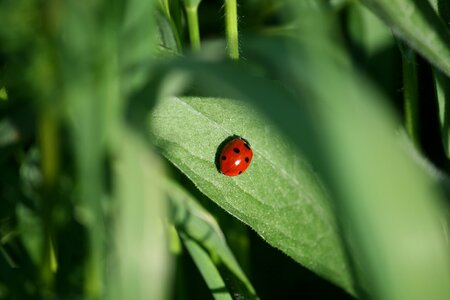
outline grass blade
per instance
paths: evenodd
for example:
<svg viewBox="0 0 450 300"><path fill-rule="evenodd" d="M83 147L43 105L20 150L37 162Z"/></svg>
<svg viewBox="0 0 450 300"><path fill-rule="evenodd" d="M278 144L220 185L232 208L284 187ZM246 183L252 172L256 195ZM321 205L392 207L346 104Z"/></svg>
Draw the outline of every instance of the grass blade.
<svg viewBox="0 0 450 300"><path fill-rule="evenodd" d="M220 298L225 297L221 292L227 294L234 299L257 299L254 289L237 262L229 248L221 231L217 223L212 216L203 208L185 191L181 187L170 181L166 183L166 187L172 206L172 219L185 245L196 263L215 298Z"/></svg>
<svg viewBox="0 0 450 300"><path fill-rule="evenodd" d="M200 271L208 286L215 300L231 300L233 299L227 290L225 284L223 280L207 252L195 241L191 239L187 236L181 233L181 237L185 246L189 252L193 259L196 265Z"/></svg>
<svg viewBox="0 0 450 300"><path fill-rule="evenodd" d="M435 66L444 72L448 76L450 76L450 35L445 24L439 17L436 12L428 1L400 0L363 0L362 2L370 8L392 28L393 32L401 38L419 53L429 60Z"/></svg>
<svg viewBox="0 0 450 300"><path fill-rule="evenodd" d="M167 297L169 279L171 270L171 264L167 246L166 233L167 233L165 197L162 181L162 165L158 158L150 150L148 145L138 136L131 132L126 132L123 136L123 142L119 152L119 158L115 168L115 181L117 189L115 213L114 234L115 256L113 261L117 261L117 264L110 264L114 271L109 274L108 298L115 299L163 299Z"/></svg>

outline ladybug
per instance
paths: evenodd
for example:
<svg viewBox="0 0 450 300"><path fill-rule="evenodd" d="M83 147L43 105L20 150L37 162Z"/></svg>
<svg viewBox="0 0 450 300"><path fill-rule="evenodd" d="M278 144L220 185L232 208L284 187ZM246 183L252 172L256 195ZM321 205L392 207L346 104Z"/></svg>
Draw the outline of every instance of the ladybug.
<svg viewBox="0 0 450 300"><path fill-rule="evenodd" d="M246 140L241 137L235 136L231 140L223 142L225 143L220 152L220 156L218 157L218 161L219 171L223 174L227 176L235 176L239 175L245 171L249 166L253 156L253 152L249 144Z"/></svg>

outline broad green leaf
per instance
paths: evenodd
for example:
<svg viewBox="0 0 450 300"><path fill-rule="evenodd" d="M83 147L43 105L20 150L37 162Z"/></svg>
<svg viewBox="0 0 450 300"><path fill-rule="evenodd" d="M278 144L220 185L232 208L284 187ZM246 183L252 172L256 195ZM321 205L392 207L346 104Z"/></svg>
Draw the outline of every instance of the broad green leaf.
<svg viewBox="0 0 450 300"><path fill-rule="evenodd" d="M166 185L167 192L171 201L172 210L172 219L184 243L200 270L211 291L216 298L221 298L230 295L228 298L239 299L255 299L257 298L253 287L245 275L228 247L222 232L214 218L203 208L197 203L195 199L191 196L179 186L169 181Z"/></svg>
<svg viewBox="0 0 450 300"><path fill-rule="evenodd" d="M228 99L206 98L177 98L173 97L162 100L151 115L150 119L152 132L158 145L164 155L193 181L202 192L230 213L251 227L269 243L283 251L298 262L353 293L351 278L337 234L337 228L330 209L326 193L313 169L297 151L283 139L279 132L263 117L250 107L242 103ZM215 164L215 159L219 146L224 140L233 135L240 135L247 139L253 147L254 157L247 171L238 177L227 177L219 173Z"/></svg>
<svg viewBox="0 0 450 300"><path fill-rule="evenodd" d="M437 190L437 184L414 163L412 159L401 147L391 113L380 105L381 100L371 88L355 78L339 69L329 68L331 62L323 59L320 73L321 77L327 84L328 90L322 90L318 85L314 88L320 96L321 126L325 135L325 147L334 149L328 153L330 163L328 172L337 188L336 192L337 204L341 222L349 239L350 251L356 263L358 279L374 299L447 299L450 295L450 269L444 209L441 198Z"/></svg>
<svg viewBox="0 0 450 300"><path fill-rule="evenodd" d="M301 84L314 91L318 125L324 149L333 149L325 152L323 158L327 163L321 171L328 180L336 198L337 215L342 226L358 281L374 299L450 299L450 265L446 216L437 185L432 178L423 172L400 145L394 116L384 105L383 97L364 78L324 49L340 48L339 44L324 35L317 34L316 27L322 23L322 16L315 15L315 24L306 34L302 32L300 48L292 47L291 70L288 74L299 85L298 78L302 78ZM307 42L304 35L321 39L322 47ZM389 7L394 9L406 1L390 1ZM302 71L306 60L308 67L308 75ZM416 12L404 9L397 14ZM376 1L387 5L388 1Z"/></svg>
<svg viewBox="0 0 450 300"><path fill-rule="evenodd" d="M414 49L425 57L450 77L450 35L445 24L438 16L431 5L428 1L400 0L363 0L362 2L370 8L390 26L394 33L403 39Z"/></svg>

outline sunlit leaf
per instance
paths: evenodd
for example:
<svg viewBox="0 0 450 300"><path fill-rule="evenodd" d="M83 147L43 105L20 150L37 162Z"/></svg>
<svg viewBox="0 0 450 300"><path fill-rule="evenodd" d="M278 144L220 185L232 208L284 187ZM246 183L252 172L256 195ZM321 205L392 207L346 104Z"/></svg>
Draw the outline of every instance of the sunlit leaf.
<svg viewBox="0 0 450 300"><path fill-rule="evenodd" d="M337 234L337 229L327 201L327 195L313 169L274 128L268 120L264 118L249 106L229 99L203 98L173 98L163 99L156 108L150 119L152 131L164 155L193 181L202 192L233 215L251 227L272 245L280 249L300 263L348 290L352 291L351 279ZM233 135L239 135L248 140L253 147L254 157L247 171L238 177L227 177L219 173L215 164L215 158L219 146L224 140Z"/></svg>

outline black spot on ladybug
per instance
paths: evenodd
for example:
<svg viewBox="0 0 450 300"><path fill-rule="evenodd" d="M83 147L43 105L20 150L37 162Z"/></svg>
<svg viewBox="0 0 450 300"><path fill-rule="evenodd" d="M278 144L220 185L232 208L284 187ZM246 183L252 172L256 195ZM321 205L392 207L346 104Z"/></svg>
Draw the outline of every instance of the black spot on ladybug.
<svg viewBox="0 0 450 300"><path fill-rule="evenodd" d="M238 174L241 174L243 172L241 171L240 170Z"/></svg>
<svg viewBox="0 0 450 300"><path fill-rule="evenodd" d="M246 143L244 143L244 145L249 151L251 149L249 145Z"/></svg>
<svg viewBox="0 0 450 300"><path fill-rule="evenodd" d="M249 163L249 158L247 157L245 157L245 162L248 163Z"/></svg>
<svg viewBox="0 0 450 300"><path fill-rule="evenodd" d="M240 150L238 148L234 148L233 151L236 153L240 153Z"/></svg>
<svg viewBox="0 0 450 300"><path fill-rule="evenodd" d="M222 160L226 160L226 156L222 156Z"/></svg>

